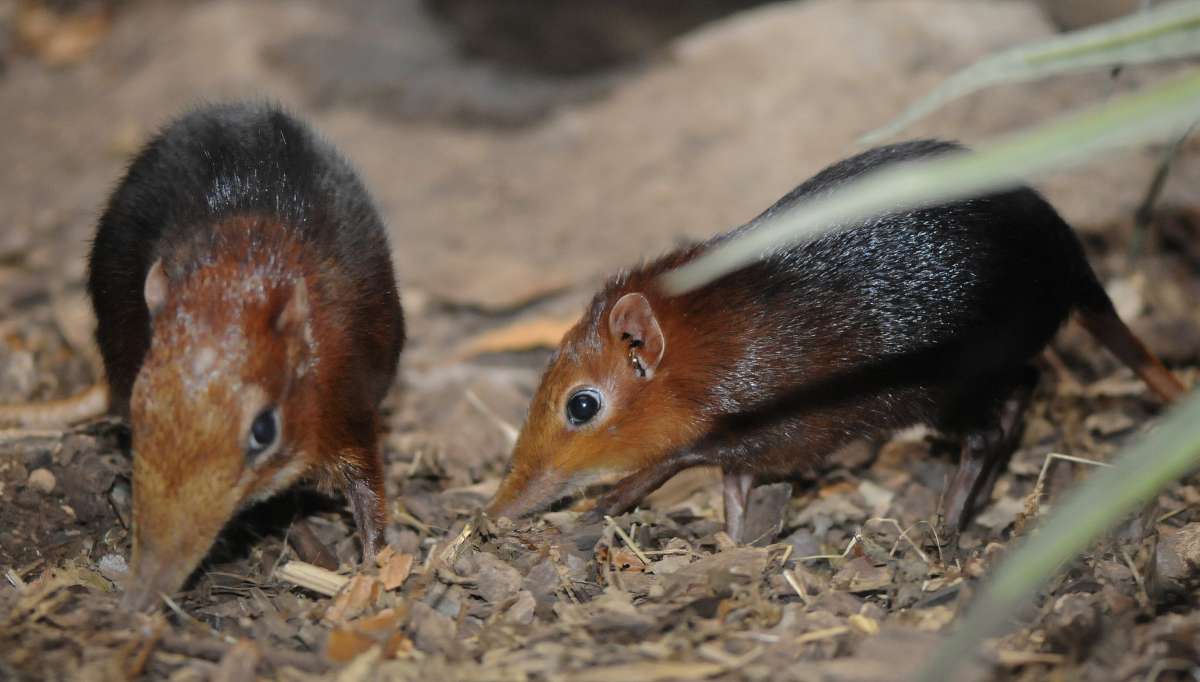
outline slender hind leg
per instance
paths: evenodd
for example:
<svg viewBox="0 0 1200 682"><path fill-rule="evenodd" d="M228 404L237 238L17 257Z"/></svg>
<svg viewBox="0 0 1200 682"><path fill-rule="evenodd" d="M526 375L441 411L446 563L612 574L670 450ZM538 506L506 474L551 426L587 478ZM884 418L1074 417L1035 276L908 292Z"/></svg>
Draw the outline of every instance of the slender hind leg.
<svg viewBox="0 0 1200 682"><path fill-rule="evenodd" d="M734 542L739 543L743 542L742 534L747 503L749 494L754 482L754 474L723 471L724 508L727 533Z"/></svg>
<svg viewBox="0 0 1200 682"><path fill-rule="evenodd" d="M998 476L1008 459L1018 446L1024 426L1024 418L1037 378L1037 371L1032 367L1026 367L1017 373L1016 379L1007 377L1001 389L988 398L975 401L973 411L959 427L963 433L960 463L942 498L942 532L956 542L957 536L978 506L987 500Z"/></svg>

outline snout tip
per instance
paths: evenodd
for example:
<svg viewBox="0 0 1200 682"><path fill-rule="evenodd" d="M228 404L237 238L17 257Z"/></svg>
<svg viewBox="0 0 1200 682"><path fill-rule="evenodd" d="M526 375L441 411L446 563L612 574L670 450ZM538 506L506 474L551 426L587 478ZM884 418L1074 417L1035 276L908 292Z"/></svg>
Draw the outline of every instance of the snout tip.
<svg viewBox="0 0 1200 682"><path fill-rule="evenodd" d="M508 518L515 521L532 514L548 506L564 493L565 477L554 471L548 470L531 477L520 472L513 472L506 477L496 495L484 510L490 518Z"/></svg>
<svg viewBox="0 0 1200 682"><path fill-rule="evenodd" d="M191 571L191 563L158 560L158 555L144 552L140 557L135 558L132 569L126 581L124 594L121 601L121 607L127 611L140 612L147 612L155 609L165 595L173 593L182 587Z"/></svg>

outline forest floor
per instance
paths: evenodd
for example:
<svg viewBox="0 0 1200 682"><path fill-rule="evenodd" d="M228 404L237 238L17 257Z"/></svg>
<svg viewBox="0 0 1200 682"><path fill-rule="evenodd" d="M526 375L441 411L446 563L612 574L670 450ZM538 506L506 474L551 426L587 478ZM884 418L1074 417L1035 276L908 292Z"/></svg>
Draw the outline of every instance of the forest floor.
<svg viewBox="0 0 1200 682"><path fill-rule="evenodd" d="M811 476L755 490L747 534L758 539L738 546L723 532L718 476L707 469L683 473L650 498L643 508L602 523L580 523L587 502L524 523L495 522L480 514L505 467L516 430L553 342L578 314L599 274L688 237L717 232L788 189L738 155L725 195L703 205L704 188L689 189L689 204L665 220L672 228L638 212L637 203L669 207L660 189L628 193L627 233L574 238L560 225L595 208L595 192L619 193L604 142L564 141L575 127L601 138L624 131L638 86L669 88L670 72L685 70L702 48L720 53L714 33L689 45L676 65L652 62L586 79L527 79L509 88L436 44L422 47L446 80L478 78L478 89L447 92L409 73L409 82L370 81L357 89L320 69L352 70L379 56L354 53L343 35L323 43L305 32L326 23L312 6L286 3L127 3L111 21L57 29L85 44L94 31L100 46L68 57L66 66L33 47L0 42L0 119L10 140L0 148L0 202L10 224L0 236L0 403L33 401L73 394L95 381L89 358L90 310L80 294L87 234L123 159L180 101L268 90L311 114L360 160L391 225L412 341L400 379L384 405L391 523L378 565L361 566L352 521L341 499L303 487L243 512L183 589L154 616L132 615L118 609L128 558L131 506L128 428L112 418L63 429L0 429L0 679L898 680L929 657L1012 542L1030 533L1072 486L1152 426L1163 407L1126 368L1070 323L1053 342L1020 447L954 554L931 527L956 456L934 434L909 430L879 444L856 443L828 457ZM962 679L1191 680L1200 669L1200 485L1193 478L1178 482L1060 572L1015 624L976 658L964 653ZM1135 237L1131 201L1106 202L1119 190L1079 202L1089 182L1058 184L1090 258L1125 319L1189 386L1200 380L1200 202L1189 200L1194 184L1166 193L1146 236ZM662 166L628 164L653 187L660 171L676 183L711 179L704 163L736 133L717 127L670 147L645 147ZM297 558L287 539L297 519L305 519L334 553L342 576L330 590L297 587L286 568ZM556 169L542 156L574 153L600 185L557 191ZM410 26L408 17L361 14L385 3L358 0L344 30L388 31L387 20ZM1138 198L1153 164L1126 164L1120 192ZM412 188L391 180L388 144L412 158ZM1006 3L969 3L971 11L1035 22ZM1200 173L1200 147L1191 143L1179 160L1179 178ZM231 45L207 70L191 59L207 53L216 34ZM331 65L296 46L350 53L346 65ZM16 3L0 3L0 29L24 21ZM432 90L418 99L402 86L413 80ZM837 157L805 157L805 173ZM442 202L438 211L396 200ZM524 160L535 179L509 171ZM496 104L496 91L524 93ZM403 66L420 55L388 55ZM1101 80L1076 86L1104 92Z"/></svg>

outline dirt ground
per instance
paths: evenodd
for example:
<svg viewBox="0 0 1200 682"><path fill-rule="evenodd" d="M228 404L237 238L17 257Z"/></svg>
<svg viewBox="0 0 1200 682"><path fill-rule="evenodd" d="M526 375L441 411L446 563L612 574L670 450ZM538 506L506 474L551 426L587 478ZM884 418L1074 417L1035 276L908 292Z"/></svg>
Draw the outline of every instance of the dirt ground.
<svg viewBox="0 0 1200 682"><path fill-rule="evenodd" d="M1152 425L1162 406L1084 332L1069 324L1051 345L1020 449L952 556L929 525L955 458L934 435L910 430L882 444L858 443L831 456L812 477L756 489L751 506L752 545L739 547L724 534L716 473L699 469L678 476L633 514L585 525L570 508L515 527L483 518L549 349L606 271L744 221L817 168L853 150L852 140L979 54L1053 31L1038 9L1025 3L918 0L785 2L720 18L756 2L704 2L683 16L659 3L629 3L584 23L556 2L538 33L491 43L481 26L524 24L484 3L357 0L339 5L298 2L0 2L0 404L72 395L95 381L90 312L81 292L85 253L96 216L127 158L156 126L194 101L271 96L312 121L359 166L389 225L411 337L401 377L386 404L390 548L375 566L362 567L344 501L303 487L245 511L226 532L186 588L152 618L116 609L130 545L129 433L123 424L106 418L63 430L0 429L0 679L675 680L899 680L936 646L1013 539L1030 532L1067 489ZM1200 675L1200 613L1195 609L1200 558L1200 486L1181 481L1062 571L1005 638L990 641L979 660L964 656L963 679L1185 680ZM1184 147L1146 235L1135 232L1132 216L1164 149L1147 147L1045 182L1046 193L1083 234L1088 254L1125 319L1187 384L1196 383L1200 363L1200 144ZM1005 89L949 107L917 131L971 140L1146 81L1159 72L1146 70ZM328 590L301 588L278 571L297 557L286 539L302 517L336 555L344 578Z"/></svg>

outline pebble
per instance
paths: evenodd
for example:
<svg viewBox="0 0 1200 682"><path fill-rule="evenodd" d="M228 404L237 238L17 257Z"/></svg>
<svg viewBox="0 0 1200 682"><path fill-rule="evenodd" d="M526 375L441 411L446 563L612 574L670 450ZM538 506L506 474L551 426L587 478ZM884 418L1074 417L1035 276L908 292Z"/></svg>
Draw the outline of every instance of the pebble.
<svg viewBox="0 0 1200 682"><path fill-rule="evenodd" d="M125 557L119 554L107 554L100 558L98 564L98 568L101 575L113 582L118 582L126 577L129 571Z"/></svg>
<svg viewBox="0 0 1200 682"><path fill-rule="evenodd" d="M52 492L56 485L56 478L50 471L44 468L38 468L29 473L28 480L28 485L32 488L37 490L45 494Z"/></svg>

